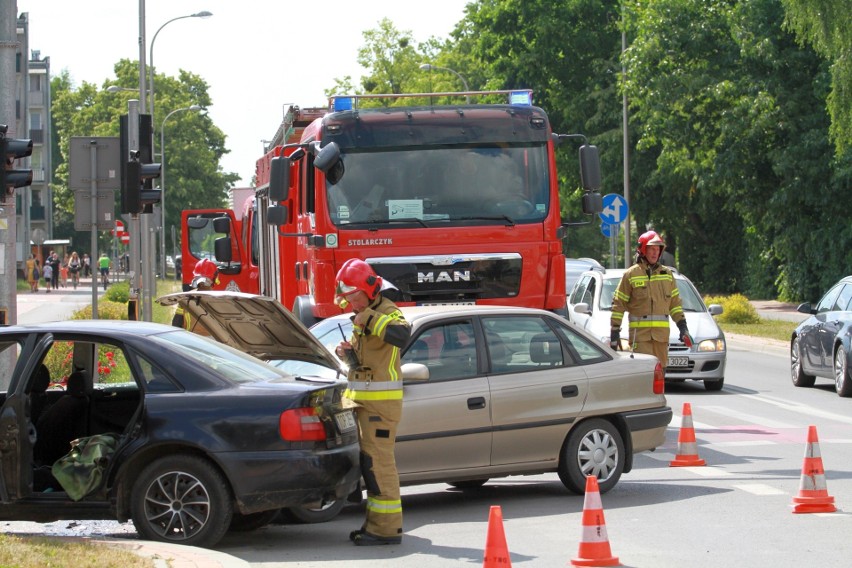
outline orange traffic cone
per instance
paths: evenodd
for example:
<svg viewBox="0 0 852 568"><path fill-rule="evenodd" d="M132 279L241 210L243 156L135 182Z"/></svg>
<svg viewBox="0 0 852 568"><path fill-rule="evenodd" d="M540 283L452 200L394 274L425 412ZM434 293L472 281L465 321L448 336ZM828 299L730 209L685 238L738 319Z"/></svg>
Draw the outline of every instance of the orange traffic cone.
<svg viewBox="0 0 852 568"><path fill-rule="evenodd" d="M808 437L801 476L799 494L793 498L794 509L792 513L806 513L835 512L834 498L828 494L823 465L820 452L816 427L811 425L808 432Z"/></svg>
<svg viewBox="0 0 852 568"><path fill-rule="evenodd" d="M586 485L584 502L582 540L579 546L578 556L571 559L571 564L575 566L620 566L619 558L612 556L607 534L597 478L592 475L586 477Z"/></svg>
<svg viewBox="0 0 852 568"><path fill-rule="evenodd" d="M502 511L500 506L491 506L489 517L488 530L483 562L483 568L511 568L510 556L503 528Z"/></svg>
<svg viewBox="0 0 852 568"><path fill-rule="evenodd" d="M695 466L703 466L707 463L697 455L697 447L690 403L683 403L682 422L678 438L678 447L675 459L670 462L670 467Z"/></svg>

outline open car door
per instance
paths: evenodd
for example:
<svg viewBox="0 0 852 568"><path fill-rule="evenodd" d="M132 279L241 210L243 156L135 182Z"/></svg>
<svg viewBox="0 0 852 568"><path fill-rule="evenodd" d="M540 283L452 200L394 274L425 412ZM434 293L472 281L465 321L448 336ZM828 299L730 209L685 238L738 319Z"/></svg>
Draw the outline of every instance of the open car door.
<svg viewBox="0 0 852 568"><path fill-rule="evenodd" d="M32 493L33 481L33 448L36 438L35 428L30 418L30 390L38 364L53 342L51 333L39 336L30 335L25 342L10 342L0 346L0 357L7 357L15 362L9 388L0 410L0 502L9 503L27 497Z"/></svg>

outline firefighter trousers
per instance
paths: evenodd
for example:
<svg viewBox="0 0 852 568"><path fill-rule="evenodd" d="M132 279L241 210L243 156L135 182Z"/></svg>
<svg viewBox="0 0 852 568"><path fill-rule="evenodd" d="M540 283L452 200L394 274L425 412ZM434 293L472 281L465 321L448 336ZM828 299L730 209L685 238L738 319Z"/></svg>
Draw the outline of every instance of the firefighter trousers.
<svg viewBox="0 0 852 568"><path fill-rule="evenodd" d="M402 535L402 510L399 479L394 452L396 434L402 408L402 400L360 402L355 412L359 431L361 470L367 493L366 519L362 529L373 535L383 537L397 537Z"/></svg>
<svg viewBox="0 0 852 568"><path fill-rule="evenodd" d="M654 340L640 341L636 340L633 344L633 351L637 353L641 353L653 355L658 359L664 371L667 366L668 360L668 342L652 341Z"/></svg>

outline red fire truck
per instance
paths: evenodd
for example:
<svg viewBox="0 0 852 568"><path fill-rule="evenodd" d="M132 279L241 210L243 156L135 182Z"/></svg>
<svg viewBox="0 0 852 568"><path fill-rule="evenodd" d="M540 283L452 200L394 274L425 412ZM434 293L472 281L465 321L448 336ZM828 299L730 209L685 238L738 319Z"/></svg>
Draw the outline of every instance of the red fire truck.
<svg viewBox="0 0 852 568"><path fill-rule="evenodd" d="M496 304L531 306L562 312L566 305L563 246L565 227L561 220L554 151L560 140L584 136L554 134L544 110L531 105L532 91L472 92L332 97L329 110L290 108L267 153L257 161L255 194L243 210L189 210L183 212L183 282L190 282L193 265L201 257L214 257L220 267L218 288L275 296L307 325L340 312L334 301L335 274L347 258L365 259L395 289L387 291L398 304ZM588 215L600 211L600 175L597 149L584 143L580 150L581 178L584 186L583 209ZM458 97L508 97L508 103L395 105L405 98L432 101ZM366 99L394 100L394 105L377 108L358 107Z"/></svg>

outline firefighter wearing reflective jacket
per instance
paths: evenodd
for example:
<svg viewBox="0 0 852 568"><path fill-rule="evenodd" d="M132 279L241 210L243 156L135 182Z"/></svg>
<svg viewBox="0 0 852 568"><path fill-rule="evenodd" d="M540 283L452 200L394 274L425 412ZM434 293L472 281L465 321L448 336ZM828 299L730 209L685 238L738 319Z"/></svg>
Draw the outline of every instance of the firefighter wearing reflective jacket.
<svg viewBox="0 0 852 568"><path fill-rule="evenodd" d="M677 287L671 269L658 263L666 244L655 231L649 231L639 236L636 262L624 273L613 298L611 321L611 348L620 349L620 331L625 313L629 313L629 339L632 351L655 355L665 370L668 360L669 332L669 317L678 325L680 340L688 346L692 344Z"/></svg>
<svg viewBox="0 0 852 568"><path fill-rule="evenodd" d="M403 386L401 374L400 351L409 339L410 327L395 304L381 294L382 280L365 261L350 259L342 266L337 275L335 302L343 309L352 306L353 333L350 341L342 341L336 350L341 359L349 361L348 384L344 397L355 410L361 450L360 458L362 475L367 491L366 519L361 529L350 532L350 538L356 545L363 546L400 543L402 538L402 510L399 481L394 452L396 434L402 411Z"/></svg>
<svg viewBox="0 0 852 568"><path fill-rule="evenodd" d="M202 291L211 289L213 285L218 283L218 266L211 260L205 258L198 262L193 271L193 279L190 285L191 290L198 290ZM181 303L175 311L172 321L172 325L178 327L204 335L208 335L207 331L203 327L203 325L196 325L198 322L194 320Z"/></svg>

